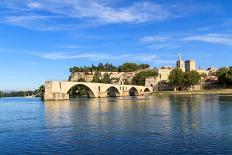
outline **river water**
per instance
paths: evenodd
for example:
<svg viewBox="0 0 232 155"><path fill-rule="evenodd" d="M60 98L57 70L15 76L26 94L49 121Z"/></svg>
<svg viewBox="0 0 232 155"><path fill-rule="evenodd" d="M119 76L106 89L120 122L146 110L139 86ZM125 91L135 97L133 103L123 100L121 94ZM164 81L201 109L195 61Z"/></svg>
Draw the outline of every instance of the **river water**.
<svg viewBox="0 0 232 155"><path fill-rule="evenodd" d="M118 154L210 154L232 154L232 96L200 96L159 96L141 97L93 98L91 99L81 98L75 101L40 102L39 98L34 99L22 98L0 98L0 154Z"/></svg>

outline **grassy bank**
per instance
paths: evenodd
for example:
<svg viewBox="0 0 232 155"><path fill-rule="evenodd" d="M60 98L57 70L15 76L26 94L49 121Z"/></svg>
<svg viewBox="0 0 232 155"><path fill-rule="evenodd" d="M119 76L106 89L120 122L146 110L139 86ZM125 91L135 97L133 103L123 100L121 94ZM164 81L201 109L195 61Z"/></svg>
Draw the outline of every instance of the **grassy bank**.
<svg viewBox="0 0 232 155"><path fill-rule="evenodd" d="M215 95L213 94L218 95L232 95L232 89L219 89L215 90L207 90L191 91L175 91L177 92L173 91L159 91L148 94L151 96L154 95L211 95L209 94Z"/></svg>

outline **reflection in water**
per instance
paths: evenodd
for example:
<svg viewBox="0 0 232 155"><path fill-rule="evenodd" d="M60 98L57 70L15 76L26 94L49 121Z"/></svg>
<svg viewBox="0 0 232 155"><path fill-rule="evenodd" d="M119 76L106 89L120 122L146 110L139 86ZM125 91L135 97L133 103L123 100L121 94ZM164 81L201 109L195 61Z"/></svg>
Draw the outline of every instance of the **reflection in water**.
<svg viewBox="0 0 232 155"><path fill-rule="evenodd" d="M5 124L0 126L0 150L6 154L10 154L16 151L21 154L30 153L37 153L64 154L72 153L77 154L109 154L107 153L116 154L162 154L166 153L175 154L231 154L232 136L232 119L231 115L232 107L232 96L208 96L196 95L194 96L162 96L140 97L95 98L82 98L72 101L47 101L43 103L38 100L26 99L0 99L0 124Z"/></svg>
<svg viewBox="0 0 232 155"><path fill-rule="evenodd" d="M161 98L160 102L161 102L160 106L157 106L159 101L153 98L149 98L137 97L131 98L108 98L86 99L82 99L74 101L65 101L45 102L45 111L46 125L53 128L58 125L62 125L80 127L84 127L86 131L102 132L104 130L110 133L114 132L116 133L121 132L124 134L131 134L139 132L144 130L148 130L148 132L152 132L154 129L154 124L157 124L157 133L162 128L166 129L165 124L162 119L168 120L170 116L169 106L170 106L168 98ZM110 130L108 129L110 126Z"/></svg>

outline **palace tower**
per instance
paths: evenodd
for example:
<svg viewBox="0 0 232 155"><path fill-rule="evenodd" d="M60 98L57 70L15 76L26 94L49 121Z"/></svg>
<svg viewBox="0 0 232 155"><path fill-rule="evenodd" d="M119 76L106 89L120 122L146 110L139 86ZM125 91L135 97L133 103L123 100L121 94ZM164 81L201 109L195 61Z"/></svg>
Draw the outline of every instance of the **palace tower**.
<svg viewBox="0 0 232 155"><path fill-rule="evenodd" d="M184 62L181 57L181 53L179 53L178 60L176 63L176 67L182 69L182 71L185 71L185 66Z"/></svg>

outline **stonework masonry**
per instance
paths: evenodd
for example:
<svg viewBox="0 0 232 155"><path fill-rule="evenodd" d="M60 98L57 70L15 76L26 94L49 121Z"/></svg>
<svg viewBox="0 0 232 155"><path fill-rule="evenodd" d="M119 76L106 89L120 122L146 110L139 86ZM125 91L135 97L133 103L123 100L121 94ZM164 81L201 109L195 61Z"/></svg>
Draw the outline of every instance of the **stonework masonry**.
<svg viewBox="0 0 232 155"><path fill-rule="evenodd" d="M77 85L81 85L88 89L87 90L87 91L90 97L107 97L107 90L112 87L117 90L118 94L118 96L129 96L129 93L131 89L135 89L136 90L136 94L141 95L143 95L153 91L153 89L152 87L129 85L123 85L107 84L99 83L81 82L61 81L46 81L45 84L45 89L44 100L67 100L69 99L69 95L68 93L71 88Z"/></svg>

